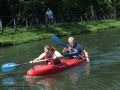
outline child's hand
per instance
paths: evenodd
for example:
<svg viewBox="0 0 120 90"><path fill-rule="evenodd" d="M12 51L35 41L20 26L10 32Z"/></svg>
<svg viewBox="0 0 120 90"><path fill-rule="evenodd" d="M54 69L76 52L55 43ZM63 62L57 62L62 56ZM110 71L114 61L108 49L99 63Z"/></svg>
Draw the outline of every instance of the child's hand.
<svg viewBox="0 0 120 90"><path fill-rule="evenodd" d="M30 64L34 63L33 62L33 60L29 61Z"/></svg>

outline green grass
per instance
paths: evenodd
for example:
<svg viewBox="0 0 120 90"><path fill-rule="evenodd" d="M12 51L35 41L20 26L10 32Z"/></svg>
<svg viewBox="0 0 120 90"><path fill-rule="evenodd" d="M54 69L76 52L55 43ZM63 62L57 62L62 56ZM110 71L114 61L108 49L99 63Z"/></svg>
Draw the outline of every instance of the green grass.
<svg viewBox="0 0 120 90"><path fill-rule="evenodd" d="M59 36L71 35L76 34L84 33L93 32L100 30L118 29L120 29L120 21L117 21L113 20L115 21L110 21L98 22L90 23L92 22L82 23L82 24L79 22L68 24L61 24L51 25L48 27L47 28L43 25L31 27L25 28L26 27L18 28L17 28L16 32L14 32L15 30L9 27L5 28L4 30L4 34L0 35L0 44L1 48L3 46L7 46L20 44L29 42L39 40L50 38L51 34L55 34Z"/></svg>

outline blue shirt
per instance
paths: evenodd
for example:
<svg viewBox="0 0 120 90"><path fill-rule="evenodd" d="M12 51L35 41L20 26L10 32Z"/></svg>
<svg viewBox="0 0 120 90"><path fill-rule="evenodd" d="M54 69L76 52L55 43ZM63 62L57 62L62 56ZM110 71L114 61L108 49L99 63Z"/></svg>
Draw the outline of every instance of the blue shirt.
<svg viewBox="0 0 120 90"><path fill-rule="evenodd" d="M48 10L46 13L47 18L49 19L53 19L53 14L51 10Z"/></svg>
<svg viewBox="0 0 120 90"><path fill-rule="evenodd" d="M71 56L70 58L82 58L80 56L82 53L84 49L82 45L75 43L75 45L73 47L69 45L67 45L67 47L69 50L68 54L69 53L70 54L79 53L79 54Z"/></svg>

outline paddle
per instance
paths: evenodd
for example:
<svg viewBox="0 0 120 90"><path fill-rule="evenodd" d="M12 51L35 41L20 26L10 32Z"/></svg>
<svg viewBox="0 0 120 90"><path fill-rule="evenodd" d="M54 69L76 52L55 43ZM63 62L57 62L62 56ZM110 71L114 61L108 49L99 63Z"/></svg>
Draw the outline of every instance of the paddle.
<svg viewBox="0 0 120 90"><path fill-rule="evenodd" d="M11 63L5 63L7 64L3 64L2 67L1 67L3 72L7 72L14 71L16 68L17 67L25 64L21 64Z"/></svg>
<svg viewBox="0 0 120 90"><path fill-rule="evenodd" d="M51 37L51 39L59 45L66 47L68 46L60 39L55 35L53 34ZM75 53L71 55L75 55L79 54L79 56L83 58L84 60L85 58L84 57L80 55L80 53Z"/></svg>
<svg viewBox="0 0 120 90"><path fill-rule="evenodd" d="M67 46L64 42L55 35L53 35L52 34L51 39L57 43L59 45L63 46Z"/></svg>
<svg viewBox="0 0 120 90"><path fill-rule="evenodd" d="M17 67L29 64L31 63L28 63L18 64L14 63L5 63L7 64L3 64L1 68L3 72L9 72L14 71ZM41 62L46 60L40 60L42 61L38 61ZM37 62L36 61L36 63L37 63Z"/></svg>

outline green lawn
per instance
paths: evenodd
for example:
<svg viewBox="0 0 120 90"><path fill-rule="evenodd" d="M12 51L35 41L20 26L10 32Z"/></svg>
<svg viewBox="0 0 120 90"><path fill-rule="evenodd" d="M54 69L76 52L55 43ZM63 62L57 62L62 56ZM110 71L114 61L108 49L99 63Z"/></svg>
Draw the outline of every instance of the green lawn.
<svg viewBox="0 0 120 90"><path fill-rule="evenodd" d="M76 34L80 34L97 31L100 30L118 29L120 29L120 21L117 21L113 20L111 21L98 22L90 23L92 22L82 23L82 24L79 22L68 24L61 24L51 25L48 27L47 28L43 25L31 27L25 28L26 27L18 28L17 27L16 33L14 33L14 29L13 29L9 27L5 28L4 30L4 34L0 35L0 46L8 46L13 45L20 44L33 41L38 40L40 40L50 38L51 34L55 34L59 36L71 35Z"/></svg>

